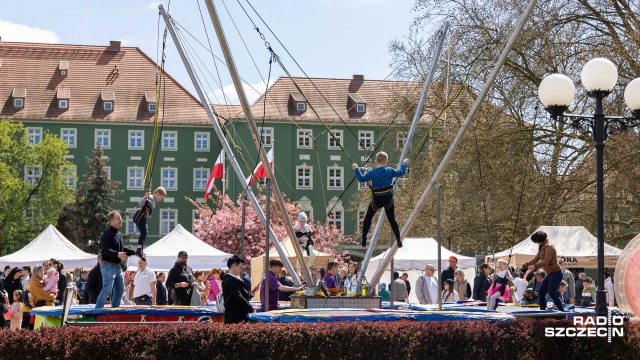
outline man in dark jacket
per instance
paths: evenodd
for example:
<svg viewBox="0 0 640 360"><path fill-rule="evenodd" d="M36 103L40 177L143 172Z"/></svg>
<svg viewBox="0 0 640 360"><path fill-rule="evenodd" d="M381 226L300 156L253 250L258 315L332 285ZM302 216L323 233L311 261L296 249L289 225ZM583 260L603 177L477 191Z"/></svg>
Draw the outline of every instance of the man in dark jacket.
<svg viewBox="0 0 640 360"><path fill-rule="evenodd" d="M486 302L487 292L492 282L489 276L491 272L491 268L488 263L483 263L480 268L480 273L476 276L474 280L473 295L473 299L479 301Z"/></svg>
<svg viewBox="0 0 640 360"><path fill-rule="evenodd" d="M224 324L233 324L243 322L247 320L247 314L255 312L249 301L251 295L245 286L241 276L243 274L245 260L235 255L234 255L227 260L227 266L229 270L228 274L223 278L222 289L225 310L224 319Z"/></svg>
<svg viewBox="0 0 640 360"><path fill-rule="evenodd" d="M193 287L195 284L195 280L192 269L187 264L188 255L186 251L180 251L178 254L178 258L174 266L170 271L167 278L166 285L167 288L173 288L174 305L189 306L191 305L191 298L193 291Z"/></svg>
<svg viewBox="0 0 640 360"><path fill-rule="evenodd" d="M78 280L76 282L76 286L78 294L78 299L81 305L86 303L86 287L88 276L88 272L84 270L80 272Z"/></svg>
<svg viewBox="0 0 640 360"><path fill-rule="evenodd" d="M457 257L453 256L449 256L449 267L441 272L441 281L442 287L444 290L444 284L447 279L455 280L455 272L457 268Z"/></svg>
<svg viewBox="0 0 640 360"><path fill-rule="evenodd" d="M160 273L157 275L156 282L156 305L166 305L168 304L167 297L167 289L164 284L166 278L165 273Z"/></svg>
<svg viewBox="0 0 640 360"><path fill-rule="evenodd" d="M89 271L87 282L85 288L85 304L95 304L98 296L102 288L102 277L100 268L101 264L102 255L98 254L98 263L93 269Z"/></svg>

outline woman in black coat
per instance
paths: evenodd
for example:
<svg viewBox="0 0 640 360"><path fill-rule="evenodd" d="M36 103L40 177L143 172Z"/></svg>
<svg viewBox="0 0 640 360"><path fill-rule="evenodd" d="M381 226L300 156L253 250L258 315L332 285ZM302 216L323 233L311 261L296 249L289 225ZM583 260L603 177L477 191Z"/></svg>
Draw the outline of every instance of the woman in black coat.
<svg viewBox="0 0 640 360"><path fill-rule="evenodd" d="M22 275L22 269L18 267L14 267L5 279L4 282L4 288L7 292L10 304L14 303L13 294L15 290L24 290L23 288L21 279Z"/></svg>

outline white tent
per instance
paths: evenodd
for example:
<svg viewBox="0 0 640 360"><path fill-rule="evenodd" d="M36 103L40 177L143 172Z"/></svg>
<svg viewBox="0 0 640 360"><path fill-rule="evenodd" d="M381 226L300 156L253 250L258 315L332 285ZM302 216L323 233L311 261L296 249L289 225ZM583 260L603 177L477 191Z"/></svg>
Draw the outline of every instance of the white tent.
<svg viewBox="0 0 640 360"><path fill-rule="evenodd" d="M473 279L475 276L476 258L457 254L441 246L441 266L438 266L437 259L438 244L436 240L432 238L405 238L403 242L403 247L398 249L394 257L394 264L395 270L401 274L405 272L409 275L409 281L412 287L409 300L412 304L418 302L415 292L415 285L418 277L422 275L423 271L427 264L433 264L437 269L436 278L445 269L449 266L448 262L449 256L455 256L458 260L457 266L465 271L465 278L473 288ZM371 259L365 274L368 280L374 275L384 256L389 250ZM384 273L380 282L389 285L392 272L387 268Z"/></svg>
<svg viewBox="0 0 640 360"><path fill-rule="evenodd" d="M541 226L536 231L542 230L547 233L550 242L556 249L558 257L565 262L565 267L582 268L597 268L597 238L588 231L582 226ZM538 251L538 244L534 243L530 240L531 235L523 241L513 246L511 262L510 266L518 266L534 258ZM622 254L622 250L608 244L604 244L605 260L605 267L615 267L619 256ZM492 262L498 259L508 260L509 253L509 249L495 254L494 260L489 254L486 258L486 262Z"/></svg>
<svg viewBox="0 0 640 360"><path fill-rule="evenodd" d="M83 251L74 245L59 232L53 225L50 225L25 247L14 253L0 257L0 264L3 268L7 265L14 267L28 265L32 267L35 265L40 265L46 260L54 258L63 263L65 269L84 268L90 268L96 265L97 261L97 255L90 254Z"/></svg>
<svg viewBox="0 0 640 360"><path fill-rule="evenodd" d="M155 271L169 271L174 265L177 260L178 252L184 249L188 254L188 265L194 270L210 270L214 267L222 268L226 268L226 260L233 254L228 254L209 245L196 237L179 224L171 232L147 248L145 248L145 252L149 268ZM135 255L128 258L128 270L137 270L137 263L138 259Z"/></svg>

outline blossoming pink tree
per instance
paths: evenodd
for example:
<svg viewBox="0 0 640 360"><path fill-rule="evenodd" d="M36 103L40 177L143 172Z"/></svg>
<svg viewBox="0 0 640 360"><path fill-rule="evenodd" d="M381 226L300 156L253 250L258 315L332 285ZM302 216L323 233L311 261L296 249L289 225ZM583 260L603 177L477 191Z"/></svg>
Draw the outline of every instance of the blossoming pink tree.
<svg viewBox="0 0 640 360"><path fill-rule="evenodd" d="M210 197L213 203L213 207L206 203L198 203L190 198L186 197L197 209L197 216L194 220L194 232L195 236L212 246L228 253L240 254L240 239L242 222L241 197L233 202L228 195L222 195L218 189ZM309 223L316 231L314 238L314 248L318 251L329 254L340 262L345 254L339 252L339 245L356 242L351 238L345 238L343 234L332 225L324 225L310 218ZM245 257L249 260L254 257L264 254L266 231L256 212L251 204L247 202L245 222ZM280 242L287 234L284 221L276 209L275 201L271 203L272 211L271 226ZM300 210L296 208L296 204L286 200L285 204L288 214L294 225ZM263 212L266 204L262 204Z"/></svg>

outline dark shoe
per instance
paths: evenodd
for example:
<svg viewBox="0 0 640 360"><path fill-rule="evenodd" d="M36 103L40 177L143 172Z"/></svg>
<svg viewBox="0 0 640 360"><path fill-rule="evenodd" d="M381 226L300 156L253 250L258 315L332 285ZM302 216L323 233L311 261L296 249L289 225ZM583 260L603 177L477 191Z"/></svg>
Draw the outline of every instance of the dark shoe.
<svg viewBox="0 0 640 360"><path fill-rule="evenodd" d="M402 248L403 246L403 244L401 240L399 239L397 239L397 246L398 248Z"/></svg>
<svg viewBox="0 0 640 360"><path fill-rule="evenodd" d="M137 248L136 251L135 255L144 261L146 261L146 253L145 255L142 251L142 248Z"/></svg>
<svg viewBox="0 0 640 360"><path fill-rule="evenodd" d="M367 243L366 238L364 239L362 239L361 242L362 247L366 247L365 248L367 247Z"/></svg>

